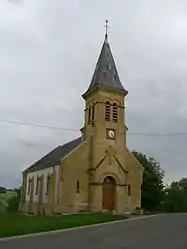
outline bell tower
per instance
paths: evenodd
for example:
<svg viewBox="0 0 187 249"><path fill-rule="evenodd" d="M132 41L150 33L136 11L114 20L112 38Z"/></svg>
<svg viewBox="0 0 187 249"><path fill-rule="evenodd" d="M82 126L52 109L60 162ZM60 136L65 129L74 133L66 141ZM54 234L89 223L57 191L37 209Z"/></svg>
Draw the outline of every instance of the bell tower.
<svg viewBox="0 0 187 249"><path fill-rule="evenodd" d="M108 40L107 28L102 47L91 82L87 90L82 96L85 101L85 110L84 125L81 130L83 139L89 138L90 146L90 150L89 157L87 157L88 169L88 182L89 210L93 211L108 210L115 210L119 213L130 209L135 206L139 205L141 184L140 180L137 184L137 179L141 180L142 176L137 166L136 168L137 163L134 159L132 154L128 150L126 146L126 134L127 128L125 124L125 98L128 93L124 88L120 80ZM133 196L137 195L138 202L133 203L134 199L131 196L131 192Z"/></svg>
<svg viewBox="0 0 187 249"><path fill-rule="evenodd" d="M84 126L81 130L84 139L89 136L92 136L94 143L95 150L101 150L101 151L110 145L116 147L121 148L123 155L124 153L124 147L126 143L126 131L124 111L125 110L124 103L124 99L128 92L126 91L121 83L117 70L113 57L109 44L108 40L107 27L104 41L96 66L90 85L87 90L82 96L85 101L85 109Z"/></svg>

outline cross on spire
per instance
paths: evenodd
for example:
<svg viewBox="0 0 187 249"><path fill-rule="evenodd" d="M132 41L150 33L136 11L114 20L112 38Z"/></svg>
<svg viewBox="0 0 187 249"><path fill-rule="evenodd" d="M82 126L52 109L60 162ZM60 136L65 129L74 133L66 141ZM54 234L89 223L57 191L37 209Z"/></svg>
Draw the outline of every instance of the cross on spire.
<svg viewBox="0 0 187 249"><path fill-rule="evenodd" d="M105 20L106 25L105 23L106 32L106 36L108 32L108 26L109 28L108 24L108 20Z"/></svg>
<svg viewBox="0 0 187 249"><path fill-rule="evenodd" d="M104 26L106 30L105 37L105 41L107 41L108 35L108 28L109 28L108 24L108 20L105 20L105 25Z"/></svg>

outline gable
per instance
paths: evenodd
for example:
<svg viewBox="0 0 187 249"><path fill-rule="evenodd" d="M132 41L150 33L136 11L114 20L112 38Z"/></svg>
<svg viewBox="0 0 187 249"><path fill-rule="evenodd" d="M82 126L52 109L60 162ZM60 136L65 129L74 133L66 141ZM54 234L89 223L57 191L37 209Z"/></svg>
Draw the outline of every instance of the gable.
<svg viewBox="0 0 187 249"><path fill-rule="evenodd" d="M144 168L133 154L125 145L125 150L127 158L127 164L130 164L132 166L133 165L137 167L139 167L139 169L143 171L144 169Z"/></svg>
<svg viewBox="0 0 187 249"><path fill-rule="evenodd" d="M36 162L24 171L24 173L28 173L36 171L50 167L60 163L61 159L62 159L73 150L82 143L82 137L80 137L78 138L73 140L61 146L61 145L57 147L42 158Z"/></svg>

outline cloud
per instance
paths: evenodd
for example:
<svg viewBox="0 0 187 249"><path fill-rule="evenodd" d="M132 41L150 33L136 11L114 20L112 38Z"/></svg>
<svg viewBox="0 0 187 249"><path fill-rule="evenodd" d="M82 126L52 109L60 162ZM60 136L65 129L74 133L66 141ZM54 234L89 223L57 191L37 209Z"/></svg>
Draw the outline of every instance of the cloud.
<svg viewBox="0 0 187 249"><path fill-rule="evenodd" d="M187 35L186 2L182 0L159 0L105 1L92 1L78 0L71 2L60 0L24 0L20 1L0 1L0 80L1 84L0 99L0 119L17 120L25 122L79 129L83 126L84 108L84 103L80 96L88 88L104 36L104 19L109 19L109 40L114 55L121 80L124 86L129 92L126 102L126 120L129 132L152 133L165 133L186 132L187 116L186 84L187 76L187 49L186 45ZM49 129L9 124L0 122L0 134L1 138L0 151L0 184L12 187L16 186L20 183L21 171L56 146L78 136L80 132L74 131L60 131ZM187 174L185 167L185 149L187 145L185 136L136 136L128 135L128 147L150 154L154 156L161 162L161 166L166 170L166 181L177 179Z"/></svg>

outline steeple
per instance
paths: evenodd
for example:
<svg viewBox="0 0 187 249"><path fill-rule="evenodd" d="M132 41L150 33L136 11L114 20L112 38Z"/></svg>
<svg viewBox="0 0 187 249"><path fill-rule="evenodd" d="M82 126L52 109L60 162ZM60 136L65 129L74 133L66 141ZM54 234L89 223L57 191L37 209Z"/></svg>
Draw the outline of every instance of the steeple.
<svg viewBox="0 0 187 249"><path fill-rule="evenodd" d="M106 21L106 30L104 42L98 59L94 73L89 87L85 94L83 94L83 98L90 92L96 88L98 86L102 86L109 89L122 91L125 95L128 93L124 88L120 80L115 63L113 57L109 44L108 39L108 35L107 31L108 25L107 26L108 21Z"/></svg>

